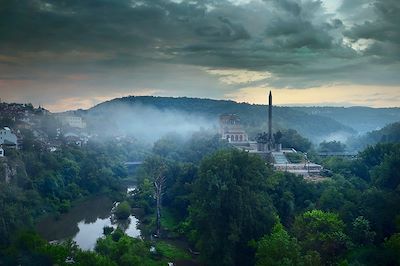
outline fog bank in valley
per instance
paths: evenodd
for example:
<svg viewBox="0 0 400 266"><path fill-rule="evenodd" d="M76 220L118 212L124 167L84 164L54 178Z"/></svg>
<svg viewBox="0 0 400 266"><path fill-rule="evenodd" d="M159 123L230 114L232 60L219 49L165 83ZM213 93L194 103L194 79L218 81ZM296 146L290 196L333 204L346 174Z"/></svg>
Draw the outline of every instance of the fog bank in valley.
<svg viewBox="0 0 400 266"><path fill-rule="evenodd" d="M152 142L169 133L176 133L184 137L188 137L194 132L201 130L211 131L216 133L218 125L217 121L217 117L213 118L206 118L205 116L188 113L172 109L160 109L152 106L148 106L140 104L131 105L123 104L113 104L113 105L94 109L85 114L85 119L92 134L98 135L100 137L106 137L129 136L141 141Z"/></svg>

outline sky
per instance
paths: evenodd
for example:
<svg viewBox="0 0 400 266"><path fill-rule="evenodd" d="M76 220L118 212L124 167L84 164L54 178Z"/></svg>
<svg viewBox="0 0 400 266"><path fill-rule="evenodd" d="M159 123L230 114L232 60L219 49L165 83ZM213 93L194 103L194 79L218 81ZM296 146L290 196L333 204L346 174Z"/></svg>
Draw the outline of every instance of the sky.
<svg viewBox="0 0 400 266"><path fill-rule="evenodd" d="M3 102L29 102L56 111L87 108L106 100L131 95L180 96L231 100L252 103L266 103L268 90L273 90L274 104L284 105L400 107L400 0L159 0L0 0L0 97Z"/></svg>

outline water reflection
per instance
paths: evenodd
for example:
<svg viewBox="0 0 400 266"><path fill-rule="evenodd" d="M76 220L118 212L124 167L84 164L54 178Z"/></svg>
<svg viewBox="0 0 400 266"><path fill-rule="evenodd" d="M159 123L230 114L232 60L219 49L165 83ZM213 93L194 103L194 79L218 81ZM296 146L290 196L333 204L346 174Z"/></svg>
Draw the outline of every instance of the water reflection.
<svg viewBox="0 0 400 266"><path fill-rule="evenodd" d="M60 216L60 217L57 221L52 217L48 217L39 222L37 226L37 230L42 237L49 241L60 241L71 238L77 243L79 247L85 250L93 250L98 238L103 236L103 226L109 226L115 228L119 227L126 232L126 234L132 237L140 237L140 230L137 228L138 222L137 218L132 215L125 221L114 221L111 216L111 210L113 206L113 202L106 197L96 197L81 203L73 208L67 213Z"/></svg>

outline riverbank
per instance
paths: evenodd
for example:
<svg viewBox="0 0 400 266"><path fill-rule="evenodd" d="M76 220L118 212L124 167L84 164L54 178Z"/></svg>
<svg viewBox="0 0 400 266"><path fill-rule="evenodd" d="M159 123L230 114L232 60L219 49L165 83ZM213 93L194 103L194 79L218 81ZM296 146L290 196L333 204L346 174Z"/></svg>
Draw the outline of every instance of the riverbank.
<svg viewBox="0 0 400 266"><path fill-rule="evenodd" d="M93 250L98 238L103 236L103 227L122 228L128 236L136 237L140 237L140 230L137 228L138 220L134 215L130 215L128 219L123 221L119 221L113 220L111 210L115 206L116 202L122 200L129 189L130 181L121 185L121 191L108 191L88 196L77 200L72 203L72 207L65 213L51 213L36 219L35 228L41 237L50 242L58 242L70 239L74 240L81 249L86 250Z"/></svg>
<svg viewBox="0 0 400 266"><path fill-rule="evenodd" d="M135 212L140 212L141 215L136 216L140 219L139 227L145 240L149 240L163 256L172 260L175 266L191 266L202 265L199 261L199 252L195 251L194 247L191 246L185 236L180 233L179 222L177 221L169 208L163 208L161 214L161 236L156 238L151 236L154 234L154 230L156 226L156 221L155 214L146 214L139 208L135 208Z"/></svg>
<svg viewBox="0 0 400 266"><path fill-rule="evenodd" d="M118 203L109 197L117 195L113 193L103 193L74 201L68 212L60 214L54 214L43 217L36 223L36 230L43 238L49 242L61 242L70 239L76 242L79 248L83 250L94 250L97 240L104 237L103 227L120 228L126 235L135 238L139 238L155 248L155 252L154 256L157 260L167 262L171 261L175 263L174 265L200 265L197 261L197 256L191 253L188 242L173 232L176 225L176 223L166 208L162 221L163 231L169 233L163 238L151 238L154 219L151 215L145 215L143 209L137 208L132 208L131 214L127 220L115 220L112 216L112 209ZM135 189L135 183L130 180L126 180L123 185L124 189L127 193Z"/></svg>
<svg viewBox="0 0 400 266"><path fill-rule="evenodd" d="M140 237L141 233L138 227L139 220L134 215L130 215L128 219L123 221L113 220L112 217L111 211L115 203L109 198L105 196L98 196L89 199L75 206L67 213L59 215L56 220L54 216L46 217L37 224L36 231L45 239L50 242L53 241L57 242L69 239L73 239L82 250L93 250L95 246L97 239L103 236L103 228L106 227L121 228L128 236L135 237Z"/></svg>

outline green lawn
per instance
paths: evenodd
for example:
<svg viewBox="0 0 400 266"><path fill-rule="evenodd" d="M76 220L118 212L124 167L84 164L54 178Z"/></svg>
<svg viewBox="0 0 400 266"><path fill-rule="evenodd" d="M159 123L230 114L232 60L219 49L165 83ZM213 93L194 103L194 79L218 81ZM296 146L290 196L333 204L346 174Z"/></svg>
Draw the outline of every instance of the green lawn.
<svg viewBox="0 0 400 266"><path fill-rule="evenodd" d="M187 251L184 250L180 248L170 244L163 241L161 241L156 243L156 249L158 253L162 256L172 260L183 259L190 259L190 256Z"/></svg>

